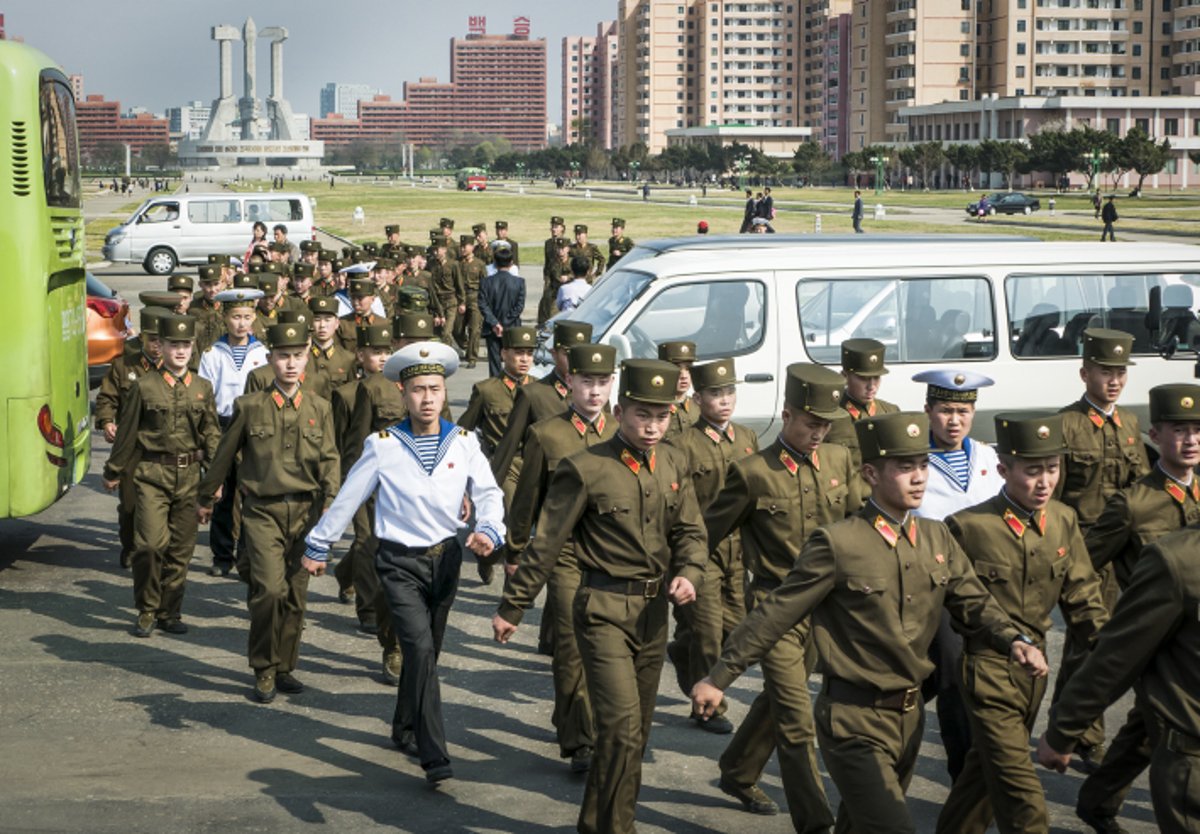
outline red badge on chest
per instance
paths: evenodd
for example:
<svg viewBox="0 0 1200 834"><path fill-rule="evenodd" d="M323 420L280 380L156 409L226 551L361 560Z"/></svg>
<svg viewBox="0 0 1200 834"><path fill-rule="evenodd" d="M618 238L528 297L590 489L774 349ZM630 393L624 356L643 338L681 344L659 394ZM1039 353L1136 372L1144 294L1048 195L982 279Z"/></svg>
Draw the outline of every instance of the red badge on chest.
<svg viewBox="0 0 1200 834"><path fill-rule="evenodd" d="M935 556L935 561L939 564L945 564L945 558L943 554L937 553Z"/></svg>

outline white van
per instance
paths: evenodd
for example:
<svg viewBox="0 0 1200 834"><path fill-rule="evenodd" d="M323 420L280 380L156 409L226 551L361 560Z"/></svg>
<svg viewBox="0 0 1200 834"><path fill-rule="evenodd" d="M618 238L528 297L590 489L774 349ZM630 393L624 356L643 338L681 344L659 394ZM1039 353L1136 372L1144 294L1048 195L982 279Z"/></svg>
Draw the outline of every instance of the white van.
<svg viewBox="0 0 1200 834"><path fill-rule="evenodd" d="M191 193L155 196L146 200L124 223L107 233L102 252L104 259L116 263L141 263L148 273L167 276L180 264L204 264L211 253L242 255L250 244L254 222L260 221L267 225L269 242L275 224L287 226L289 240L296 242L313 238L315 225L312 202L307 195L300 193L223 193Z"/></svg>
<svg viewBox="0 0 1200 834"><path fill-rule="evenodd" d="M912 374L938 367L967 367L994 378L996 385L981 392L975 434L992 440L991 414L1005 409L1057 409L1082 395L1079 375L1082 331L1088 327L1111 327L1134 333L1135 362L1122 402L1146 419L1147 389L1156 384L1193 379L1196 369L1196 313L1200 284L1200 246L1154 243L1058 243L994 237L779 236L696 238L641 243L602 278L569 318L592 323L594 340L615 346L621 359L655 357L658 343L679 338L696 342L699 361L734 356L741 385L736 419L768 437L778 432L787 364L804 360L838 367L843 339L867 336L885 342L891 374L884 378L881 396L905 409L922 409L926 387L909 381ZM1161 311L1161 325L1153 331L1152 301ZM1166 343L1179 346L1170 359L1161 355Z"/></svg>

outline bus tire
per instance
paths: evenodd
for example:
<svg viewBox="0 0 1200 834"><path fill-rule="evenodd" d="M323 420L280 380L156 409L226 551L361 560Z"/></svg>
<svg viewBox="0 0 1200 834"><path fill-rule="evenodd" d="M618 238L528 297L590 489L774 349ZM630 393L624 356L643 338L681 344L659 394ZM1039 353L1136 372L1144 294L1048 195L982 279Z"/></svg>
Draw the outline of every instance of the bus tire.
<svg viewBox="0 0 1200 834"><path fill-rule="evenodd" d="M153 275L165 276L171 274L175 269L178 263L175 255L172 250L166 247L156 247L149 252L144 262L143 266L146 272Z"/></svg>

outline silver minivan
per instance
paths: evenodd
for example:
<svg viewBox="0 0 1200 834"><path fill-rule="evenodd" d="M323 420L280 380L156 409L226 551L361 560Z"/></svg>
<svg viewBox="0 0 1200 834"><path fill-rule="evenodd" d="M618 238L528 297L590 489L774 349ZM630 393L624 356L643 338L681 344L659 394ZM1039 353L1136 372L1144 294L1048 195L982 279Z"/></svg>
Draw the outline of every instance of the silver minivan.
<svg viewBox="0 0 1200 834"><path fill-rule="evenodd" d="M741 385L736 419L769 438L778 430L788 363L811 362L837 366L843 339L869 336L885 343L890 370L880 396L910 410L923 407L925 386L911 383L911 375L934 368L970 368L992 377L996 384L981 394L976 429L983 440L990 440L992 412L1014 409L1057 408L1079 398L1082 331L1088 327L1110 327L1134 333L1136 362L1121 403L1145 415L1148 388L1156 384L1193 379L1200 342L1200 246L1166 243L1043 242L1000 237L855 237L774 235L651 241L637 246L607 273L568 317L593 324L593 340L615 346L620 359L654 357L660 342L684 338L696 343L698 361L734 356Z"/></svg>
<svg viewBox="0 0 1200 834"><path fill-rule="evenodd" d="M222 193L161 195L149 198L122 224L107 233L102 252L105 260L116 263L139 263L151 274L168 275L180 264L204 264L210 253L242 254L250 245L254 222L263 222L268 228L268 241L275 224L287 226L289 240L296 242L313 238L315 226L312 200L303 193Z"/></svg>

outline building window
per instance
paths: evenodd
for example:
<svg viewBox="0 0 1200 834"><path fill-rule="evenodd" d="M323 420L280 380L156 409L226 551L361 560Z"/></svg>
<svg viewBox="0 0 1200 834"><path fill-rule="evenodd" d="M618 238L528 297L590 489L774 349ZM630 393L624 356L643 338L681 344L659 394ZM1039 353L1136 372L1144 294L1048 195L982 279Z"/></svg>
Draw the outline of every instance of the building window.
<svg viewBox="0 0 1200 834"><path fill-rule="evenodd" d="M1026 69L1024 65L1015 67L1015 76L1018 78L1024 78Z"/></svg>
<svg viewBox="0 0 1200 834"><path fill-rule="evenodd" d="M1179 122L1178 118L1165 118L1163 124L1164 124L1163 131L1164 135L1169 136L1179 136Z"/></svg>
<svg viewBox="0 0 1200 834"><path fill-rule="evenodd" d="M1017 21L1016 31L1019 33L1023 33L1026 32L1026 24L1027 22L1023 19Z"/></svg>
<svg viewBox="0 0 1200 834"><path fill-rule="evenodd" d="M1106 128L1107 132L1115 136L1119 136L1120 132L1120 118L1106 118Z"/></svg>
<svg viewBox="0 0 1200 834"><path fill-rule="evenodd" d="M1026 44L1023 42L1018 42L1016 46L1016 53L1019 55L1026 55Z"/></svg>
<svg viewBox="0 0 1200 834"><path fill-rule="evenodd" d="M1149 135L1150 129L1149 118L1137 118L1135 121L1135 126Z"/></svg>

